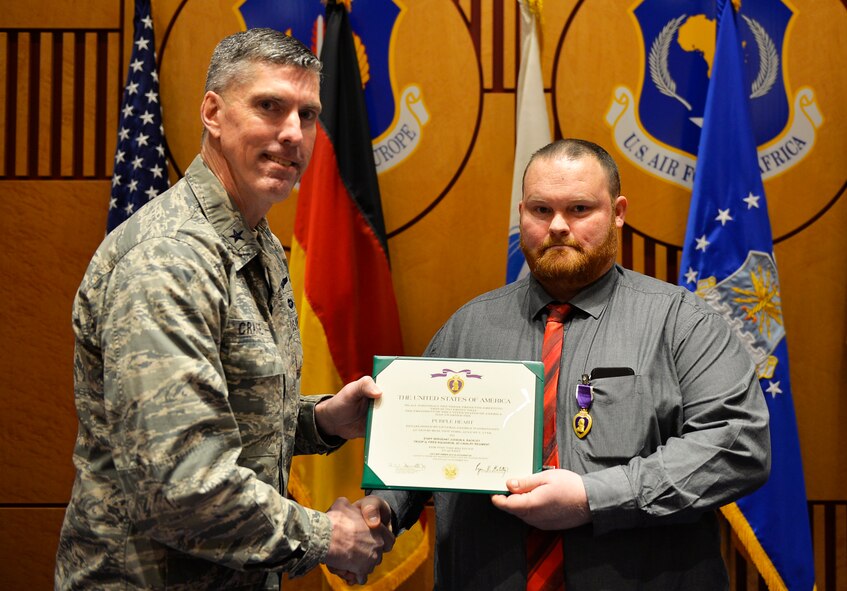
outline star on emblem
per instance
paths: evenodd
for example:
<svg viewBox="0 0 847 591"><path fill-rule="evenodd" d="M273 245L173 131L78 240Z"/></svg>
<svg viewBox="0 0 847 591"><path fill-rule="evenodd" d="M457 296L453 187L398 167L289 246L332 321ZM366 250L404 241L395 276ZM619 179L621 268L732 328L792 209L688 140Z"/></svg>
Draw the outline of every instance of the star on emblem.
<svg viewBox="0 0 847 591"><path fill-rule="evenodd" d="M697 244L695 250L701 250L705 252L710 243L706 238L705 234L696 240Z"/></svg>
<svg viewBox="0 0 847 591"><path fill-rule="evenodd" d="M243 230L239 230L237 231L233 229L232 234L229 236L237 243L239 240L243 240L242 236L243 232Z"/></svg>

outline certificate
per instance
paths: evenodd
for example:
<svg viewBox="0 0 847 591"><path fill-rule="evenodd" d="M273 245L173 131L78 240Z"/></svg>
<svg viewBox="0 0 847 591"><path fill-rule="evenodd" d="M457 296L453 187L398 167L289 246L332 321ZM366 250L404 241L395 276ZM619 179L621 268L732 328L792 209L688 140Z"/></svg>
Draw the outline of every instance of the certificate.
<svg viewBox="0 0 847 591"><path fill-rule="evenodd" d="M383 393L380 399L373 401L368 415L362 488L505 493L507 479L541 471L541 453L544 371L541 362L397 357L374 357L374 378Z"/></svg>

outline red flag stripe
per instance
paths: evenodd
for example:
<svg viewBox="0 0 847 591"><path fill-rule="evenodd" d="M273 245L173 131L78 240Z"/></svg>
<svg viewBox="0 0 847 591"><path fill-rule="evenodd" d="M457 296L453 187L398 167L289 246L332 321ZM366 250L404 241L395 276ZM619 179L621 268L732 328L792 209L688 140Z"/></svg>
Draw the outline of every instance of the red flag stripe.
<svg viewBox="0 0 847 591"><path fill-rule="evenodd" d="M373 354L396 354L402 350L402 341L398 324L385 319L397 318L397 306L387 259L379 241L351 198L339 174L333 145L320 127L314 154L308 169L301 182L300 199L294 231L308 258L305 275L305 294L324 328L334 362L343 381L348 382L372 371Z"/></svg>

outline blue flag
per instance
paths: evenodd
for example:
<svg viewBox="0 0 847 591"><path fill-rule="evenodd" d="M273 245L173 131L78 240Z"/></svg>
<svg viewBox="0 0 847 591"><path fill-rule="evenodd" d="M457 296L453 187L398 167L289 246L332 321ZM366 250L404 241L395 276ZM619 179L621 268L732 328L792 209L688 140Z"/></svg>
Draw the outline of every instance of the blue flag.
<svg viewBox="0 0 847 591"><path fill-rule="evenodd" d="M749 110L749 84L745 78L742 53L732 3L727 1L719 12L717 40L704 114L703 127L698 150L697 166L680 271L680 284L696 291L726 318L738 333L756 363L761 385L769 407L772 454L771 476L763 487L722 510L770 589L809 591L815 587L814 565L801 456L789 378L789 370L778 277L773 252L772 235Z"/></svg>
<svg viewBox="0 0 847 591"><path fill-rule="evenodd" d="M118 137L113 170L111 195L107 223L107 232L112 230L129 217L143 205L168 188L169 184L165 151L158 78L155 56L155 46L150 0L136 0L135 5L133 47L122 100Z"/></svg>

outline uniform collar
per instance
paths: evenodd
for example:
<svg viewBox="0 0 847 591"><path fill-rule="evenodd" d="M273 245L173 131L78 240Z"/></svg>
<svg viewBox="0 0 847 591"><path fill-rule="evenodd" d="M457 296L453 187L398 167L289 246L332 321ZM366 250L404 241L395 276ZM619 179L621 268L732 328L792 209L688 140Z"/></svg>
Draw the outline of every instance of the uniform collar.
<svg viewBox="0 0 847 591"><path fill-rule="evenodd" d="M249 227L243 217L219 180L207 166L200 155L197 155L186 171L185 176L195 195L204 215L223 240L241 259L242 265L247 263L261 249L254 233ZM259 233L269 231L266 219L262 218L256 228Z"/></svg>

